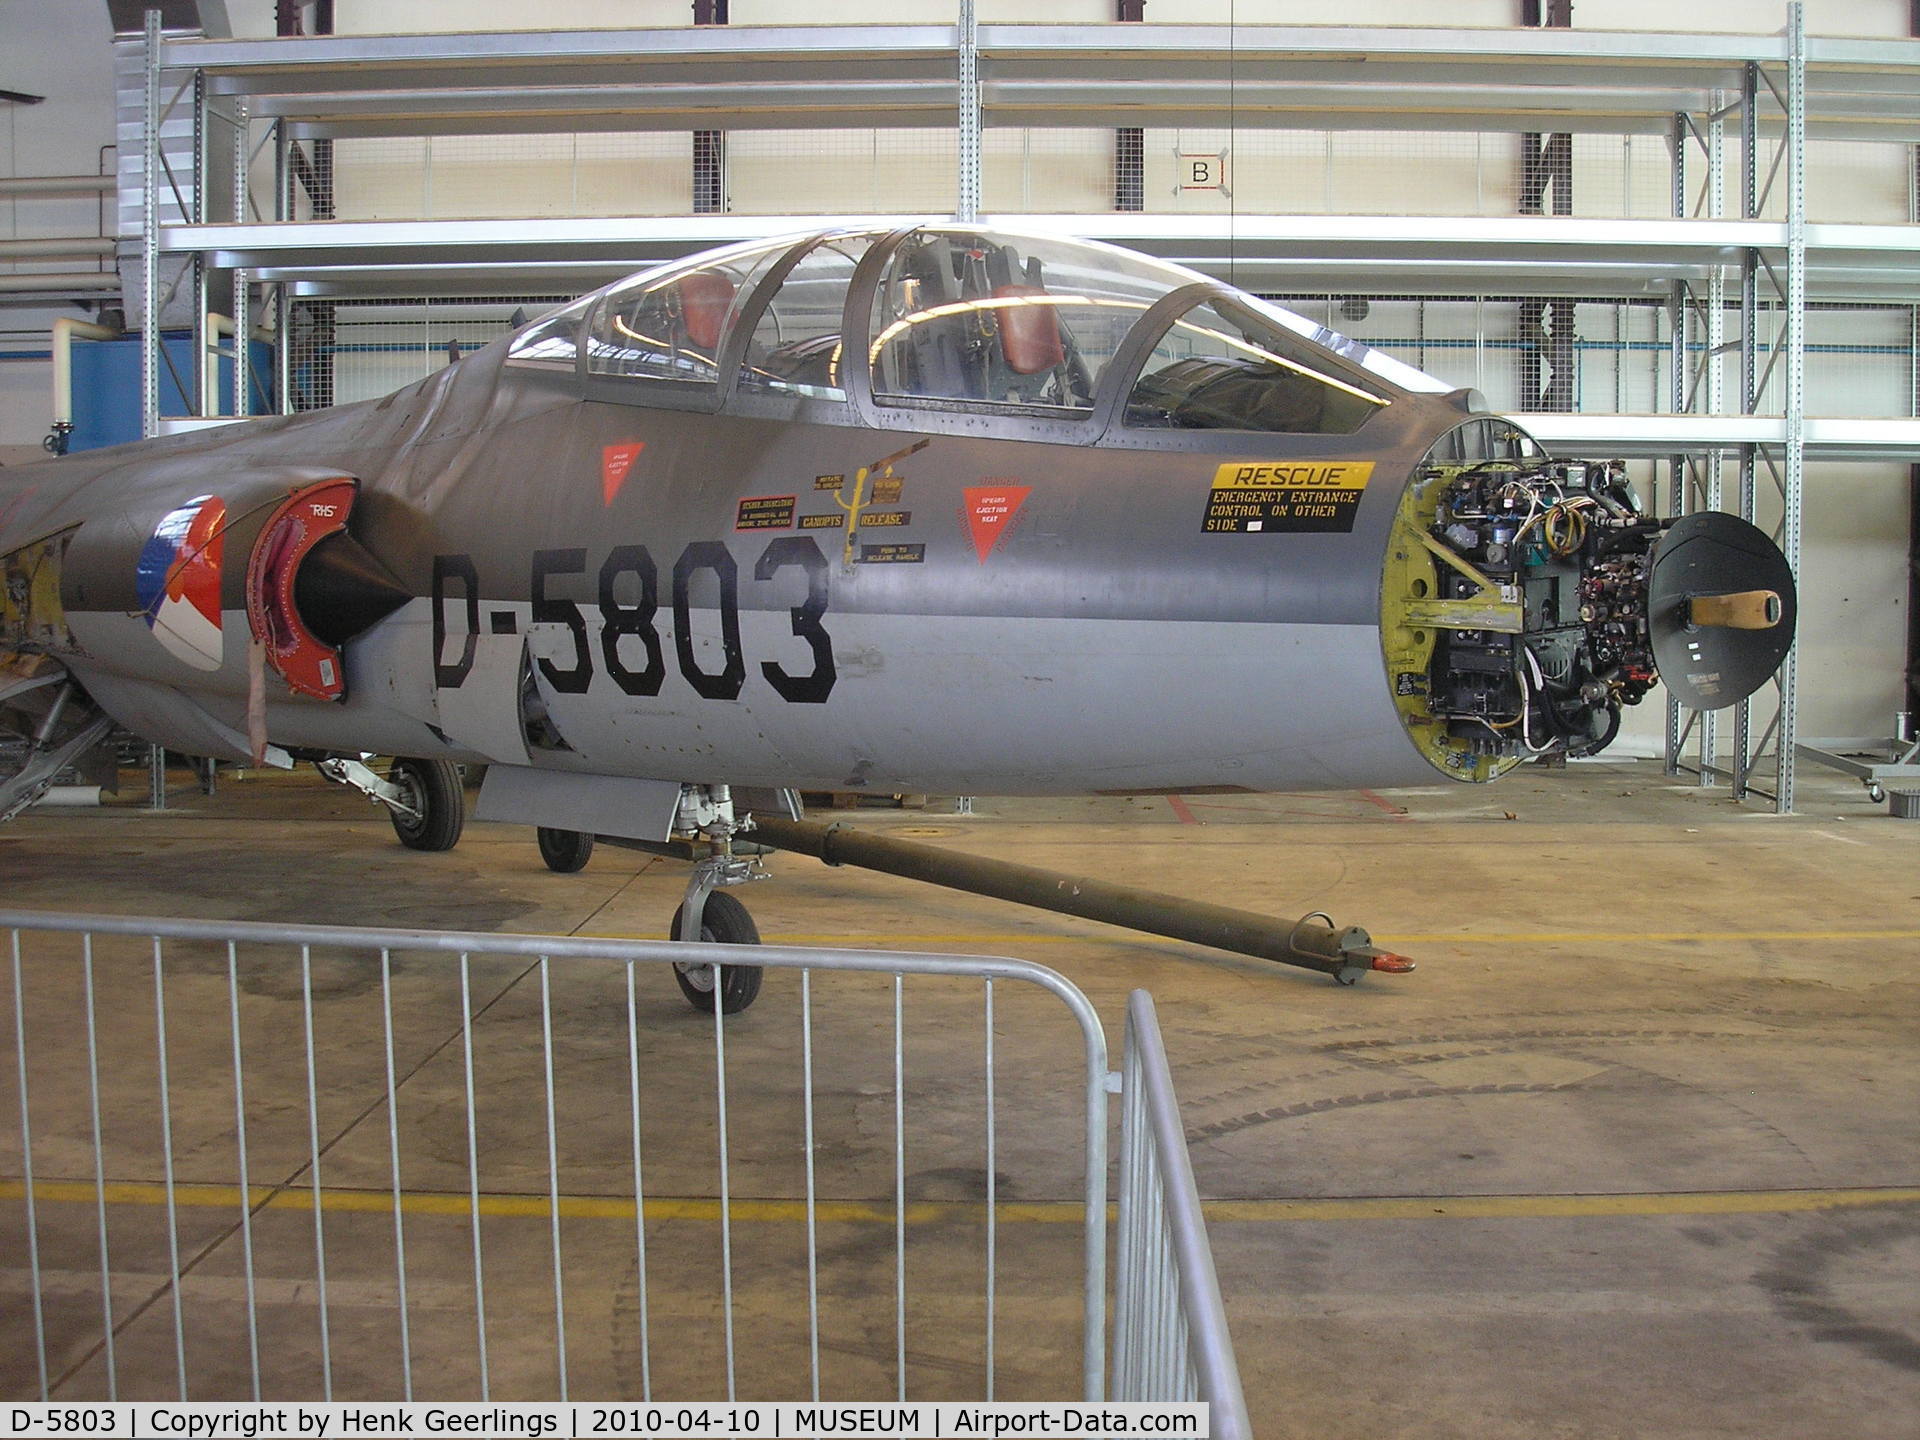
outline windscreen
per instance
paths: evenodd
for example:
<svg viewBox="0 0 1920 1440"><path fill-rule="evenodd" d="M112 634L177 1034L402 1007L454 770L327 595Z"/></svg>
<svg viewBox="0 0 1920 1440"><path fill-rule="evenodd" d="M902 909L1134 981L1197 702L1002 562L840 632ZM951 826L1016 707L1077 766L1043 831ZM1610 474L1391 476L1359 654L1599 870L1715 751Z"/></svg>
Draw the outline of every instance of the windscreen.
<svg viewBox="0 0 1920 1440"><path fill-rule="evenodd" d="M1125 406L1124 423L1134 429L1240 430L1266 433L1350 434L1390 402L1351 367L1249 309L1219 300L1197 305L1173 321L1148 356Z"/></svg>

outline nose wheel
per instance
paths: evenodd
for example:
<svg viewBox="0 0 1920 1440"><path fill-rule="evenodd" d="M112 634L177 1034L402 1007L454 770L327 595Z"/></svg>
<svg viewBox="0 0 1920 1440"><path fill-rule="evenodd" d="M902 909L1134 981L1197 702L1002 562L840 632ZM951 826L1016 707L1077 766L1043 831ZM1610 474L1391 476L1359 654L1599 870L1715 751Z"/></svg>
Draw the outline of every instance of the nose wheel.
<svg viewBox="0 0 1920 1440"><path fill-rule="evenodd" d="M746 906L724 889L767 877L757 857L733 854L733 837L751 821L736 822L726 787L686 787L673 826L677 838L709 846L711 852L694 864L683 902L673 915L671 938L680 942L728 945L758 945L762 939ZM699 961L675 962L674 973L679 989L690 1005L700 1013L731 1015L744 1011L759 995L764 974L761 965ZM590 832L539 825L536 836L541 857L550 870L564 875L582 870L593 854L597 837ZM611 843L676 854L670 847L609 838Z"/></svg>
<svg viewBox="0 0 1920 1440"><path fill-rule="evenodd" d="M734 837L752 825L751 817L736 818L728 786L684 786L675 820L675 832L706 844L710 853L694 864L683 903L673 917L672 937L680 942L756 946L761 935L744 905L724 889L766 877L757 857L734 855ZM691 961L675 963L675 978L687 1002L703 1013L737 1014L751 1005L762 987L762 966Z"/></svg>
<svg viewBox="0 0 1920 1440"><path fill-rule="evenodd" d="M675 978L684 997L697 1010L710 1014L714 1009L716 984L719 990L719 1007L722 1014L737 1014L752 1004L760 991L764 974L762 966L746 964L716 965L704 962L675 962ZM735 945L758 945L761 937L747 907L725 891L714 891L705 896L697 937L686 933L686 905L677 908L673 918L673 933L676 938Z"/></svg>

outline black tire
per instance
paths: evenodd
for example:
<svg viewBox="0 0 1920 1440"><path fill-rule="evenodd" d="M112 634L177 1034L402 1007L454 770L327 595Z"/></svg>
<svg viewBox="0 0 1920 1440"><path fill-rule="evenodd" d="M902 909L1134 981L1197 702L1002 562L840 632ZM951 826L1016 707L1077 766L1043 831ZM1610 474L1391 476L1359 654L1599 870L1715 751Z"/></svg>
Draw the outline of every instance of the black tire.
<svg viewBox="0 0 1920 1440"><path fill-rule="evenodd" d="M402 790L405 800L419 812L417 817L389 811L398 840L409 849L430 852L448 851L455 846L464 828L465 799L458 767L451 761L403 757L394 759L387 778Z"/></svg>
<svg viewBox="0 0 1920 1440"><path fill-rule="evenodd" d="M743 903L724 891L716 891L709 895L702 912L701 941L726 944L755 945L761 943L758 929ZM738 1014L752 1004L761 989L763 974L762 966L729 964L720 968L722 974L720 1007L723 1014ZM711 1016L713 1010L713 966L683 966L676 962L673 973L683 995L695 1009ZM684 904L674 912L672 936L678 939Z"/></svg>
<svg viewBox="0 0 1920 1440"><path fill-rule="evenodd" d="M547 867L556 873L570 874L582 870L590 859L594 849L595 837L592 833L541 826L537 831L537 840L540 853Z"/></svg>

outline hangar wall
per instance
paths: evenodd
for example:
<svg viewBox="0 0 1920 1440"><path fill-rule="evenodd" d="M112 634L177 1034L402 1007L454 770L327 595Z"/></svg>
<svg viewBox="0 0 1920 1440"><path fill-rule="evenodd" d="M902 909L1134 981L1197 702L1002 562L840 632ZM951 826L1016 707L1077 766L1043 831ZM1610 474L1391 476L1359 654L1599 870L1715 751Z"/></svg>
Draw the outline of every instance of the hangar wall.
<svg viewBox="0 0 1920 1440"><path fill-rule="evenodd" d="M1148 211L1215 216L1228 231L1237 216L1263 214L1511 215L1520 207L1520 136L1463 132L1265 130L1146 129L1143 184ZM680 216L692 211L692 139L686 132L360 138L335 142L340 217ZM1905 466L1852 462L1808 467L1800 731L1807 734L1881 734L1902 697L1909 514ZM735 131L727 140L727 209L737 214L942 213L954 206L957 145L951 128ZM50 95L45 105L2 107L11 173L89 173L113 134L112 67L105 4L9 8L8 42ZM1439 299L1372 294L1364 318L1342 308L1343 296L1302 294L1287 303L1509 406L1516 406L1518 302L1497 294ZM1912 308L1812 310L1807 405L1812 414L1907 417L1915 408ZM988 212L1095 212L1112 207L1112 131L988 129L983 192ZM466 0L336 0L335 27L343 33L467 31L689 24L687 0ZM491 304L343 307L365 347L340 369L338 398L383 393L442 360L446 339L477 345L504 329L521 300L536 307L553 297L526 296ZM1606 303L1579 306L1577 409L1629 412L1671 409L1660 308ZM1915 217L1913 150L1902 145L1817 140L1809 146L1809 212L1816 221L1904 225ZM1651 218L1671 214L1671 157L1661 136L1575 135L1573 213L1598 218ZM1395 0L1183 0L1177 12L1148 0L1148 21L1404 26L1409 8ZM1575 24L1589 29L1777 32L1784 5L1712 0L1681 9L1653 0L1577 0ZM955 0L847 0L826 10L781 0L733 0L733 26L950 22ZM34 446L46 427L45 362L16 357L0 364L0 446ZM1810 33L1905 38L1911 22L1908 0L1807 0ZM85 233L94 228L93 202L4 201L13 236ZM1038 13L1029 0L978 0L982 22L1099 22L1111 17L1110 0L1067 0ZM1519 0L1459 0L1441 17L1448 26L1511 26ZM31 358L55 311L8 311L4 353ZM1228 190L1181 189L1181 154L1228 154ZM273 0L227 0L234 34L272 34ZM1652 703L1637 711L1621 743L1645 753L1659 749L1661 716ZM1785 202L1776 189L1762 213L1777 219Z"/></svg>
<svg viewBox="0 0 1920 1440"><path fill-rule="evenodd" d="M8 58L4 86L45 97L39 104L0 104L0 173L7 175L88 175L112 167L114 132L114 86L111 25L105 3L71 3L58 4L9 3L0 9L0 50ZM49 424L47 339L52 320L72 307L0 308L0 462L35 456ZM0 197L0 236L22 239L101 235L101 203L93 196ZM108 196L106 226L113 224ZM79 268L62 262L60 270Z"/></svg>

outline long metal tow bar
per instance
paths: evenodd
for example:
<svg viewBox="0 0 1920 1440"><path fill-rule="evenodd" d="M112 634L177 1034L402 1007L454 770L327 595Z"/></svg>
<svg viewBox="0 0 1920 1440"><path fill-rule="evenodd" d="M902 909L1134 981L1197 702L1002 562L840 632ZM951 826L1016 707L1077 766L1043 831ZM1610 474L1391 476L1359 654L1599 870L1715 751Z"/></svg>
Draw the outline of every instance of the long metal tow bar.
<svg viewBox="0 0 1920 1440"><path fill-rule="evenodd" d="M1324 973L1348 986L1369 972L1404 973L1414 970L1414 961L1374 945L1368 931L1358 926L1337 927L1320 911L1289 921L1138 888L996 860L882 836L840 823L824 824L756 814L749 841L815 857L830 865L849 865Z"/></svg>

